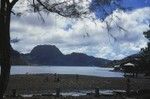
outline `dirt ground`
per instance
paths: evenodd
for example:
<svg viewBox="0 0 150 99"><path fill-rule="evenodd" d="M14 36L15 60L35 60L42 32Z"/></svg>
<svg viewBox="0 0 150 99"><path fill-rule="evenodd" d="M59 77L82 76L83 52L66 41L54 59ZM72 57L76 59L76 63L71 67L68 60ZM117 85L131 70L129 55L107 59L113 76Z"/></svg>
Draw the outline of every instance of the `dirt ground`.
<svg viewBox="0 0 150 99"><path fill-rule="evenodd" d="M95 90L93 89L98 88L101 90L105 90L109 89L109 90L113 89L122 90L126 90L127 88L127 82L126 78L113 78L97 77L91 76L73 75L66 75L48 74L42 74L40 75L14 75L10 77L10 79L8 87L6 93L6 95L12 95L12 91L15 90L17 95L22 94L35 94L50 93L55 92L56 89L60 89L61 92L67 92L81 90ZM143 89L150 89L150 79L138 78L130 78L130 83L129 85L131 90L138 91L136 90ZM119 95L119 98L118 98L115 96L108 96L110 97L104 96L97 97L89 96L84 96L76 97L69 96L65 97L59 97L58 99L98 99L96 98L104 99L124 99L123 97L121 98ZM35 96L31 98L26 98L29 99L56 99L58 98L51 96L48 97L44 96ZM27 99L25 98L20 98L15 97L10 99ZM9 99L11 98L7 98L5 99ZM148 99L150 99L149 97Z"/></svg>

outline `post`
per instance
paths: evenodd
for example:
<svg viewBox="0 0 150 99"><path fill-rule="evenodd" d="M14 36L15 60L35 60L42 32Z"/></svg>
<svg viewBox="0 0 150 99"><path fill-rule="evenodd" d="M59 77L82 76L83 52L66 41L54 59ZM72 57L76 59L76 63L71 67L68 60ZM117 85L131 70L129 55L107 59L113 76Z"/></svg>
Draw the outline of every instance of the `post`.
<svg viewBox="0 0 150 99"><path fill-rule="evenodd" d="M95 97L98 97L99 95L99 88L95 88Z"/></svg>
<svg viewBox="0 0 150 99"><path fill-rule="evenodd" d="M76 81L80 80L79 79L79 75L77 73L76 75Z"/></svg>
<svg viewBox="0 0 150 99"><path fill-rule="evenodd" d="M128 97L130 94L130 89L131 91L130 86L131 88L130 83L130 79L128 78L126 78L126 93Z"/></svg>
<svg viewBox="0 0 150 99"><path fill-rule="evenodd" d="M16 97L16 89L12 89L12 96L15 97Z"/></svg>
<svg viewBox="0 0 150 99"><path fill-rule="evenodd" d="M56 97L59 97L60 95L60 88L56 88Z"/></svg>

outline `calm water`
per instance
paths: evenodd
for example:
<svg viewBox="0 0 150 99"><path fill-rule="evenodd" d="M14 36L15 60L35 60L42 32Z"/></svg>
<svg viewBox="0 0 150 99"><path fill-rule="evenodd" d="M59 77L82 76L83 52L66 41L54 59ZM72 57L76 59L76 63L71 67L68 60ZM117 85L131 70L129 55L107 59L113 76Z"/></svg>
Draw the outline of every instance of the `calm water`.
<svg viewBox="0 0 150 99"><path fill-rule="evenodd" d="M114 69L113 68L109 68L93 67L86 67L72 66L74 67L70 66L72 67L66 66L12 66L11 71L11 75L20 74L43 74L47 73L54 74L54 73L61 74L72 74L87 75L93 76L106 77L123 77L123 73L118 72L114 72L110 71Z"/></svg>

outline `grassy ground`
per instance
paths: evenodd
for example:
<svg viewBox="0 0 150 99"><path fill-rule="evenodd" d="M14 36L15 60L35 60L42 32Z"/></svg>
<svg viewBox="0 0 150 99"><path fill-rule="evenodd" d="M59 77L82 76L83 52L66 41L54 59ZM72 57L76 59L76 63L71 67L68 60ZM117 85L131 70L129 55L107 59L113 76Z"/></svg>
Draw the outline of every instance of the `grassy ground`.
<svg viewBox="0 0 150 99"><path fill-rule="evenodd" d="M125 90L126 88L126 79L124 78L112 78L96 77L90 76L72 75L52 75L45 74L41 75L19 75L11 76L10 79L6 94L10 95L11 93L12 95L12 90L15 89L17 94L35 94L46 93L55 92L55 90L59 88L61 91L61 92L83 90L94 90L95 88L99 88L100 90L105 89L116 89ZM150 79L145 79L139 78L141 79L132 78L131 81L130 85L132 90L145 89L150 89ZM96 97L90 96L83 96L81 97L66 97L68 98L62 97L57 98L59 99L97 99ZM57 99L56 97L50 96L49 98L47 97L41 97L40 95L40 98L36 96L35 97L29 98L26 99ZM103 99L116 99L118 98L115 96L108 97L106 96L101 96L98 98ZM13 99L23 99L21 98L10 98ZM119 97L118 99L122 99L119 95ZM25 99L27 98L22 98ZM8 97L7 99L9 99Z"/></svg>

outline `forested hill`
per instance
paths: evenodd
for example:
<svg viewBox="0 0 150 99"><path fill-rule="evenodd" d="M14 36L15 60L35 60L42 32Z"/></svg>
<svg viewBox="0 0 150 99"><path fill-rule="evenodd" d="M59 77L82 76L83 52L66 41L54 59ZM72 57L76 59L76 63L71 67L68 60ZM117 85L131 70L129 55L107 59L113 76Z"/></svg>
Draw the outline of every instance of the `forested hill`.
<svg viewBox="0 0 150 99"><path fill-rule="evenodd" d="M21 65L20 64L24 65L28 64L29 65L45 65L62 66L99 66L103 67L106 66L107 62L108 63L112 61L106 59L100 58L96 58L92 56L89 56L85 54L81 53L74 53L76 52L69 54L65 55L54 45L39 45L35 47L34 47L30 53L26 54L21 54L18 52L14 50L12 50L12 61L13 65L19 65L17 64Z"/></svg>
<svg viewBox="0 0 150 99"><path fill-rule="evenodd" d="M56 46L52 45L39 45L35 47L34 47L32 51L28 54L23 55L27 61L31 64L42 65L54 65L63 66L61 65L66 66L103 66L109 62L111 61L104 59L100 58L96 58L92 56L88 56L88 55L81 53L73 53L66 55L63 54Z"/></svg>
<svg viewBox="0 0 150 99"><path fill-rule="evenodd" d="M24 59L24 57L17 51L15 51L12 47L11 49L11 64L14 65L28 65L28 61L27 63L26 59Z"/></svg>

